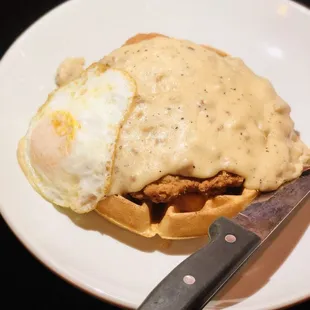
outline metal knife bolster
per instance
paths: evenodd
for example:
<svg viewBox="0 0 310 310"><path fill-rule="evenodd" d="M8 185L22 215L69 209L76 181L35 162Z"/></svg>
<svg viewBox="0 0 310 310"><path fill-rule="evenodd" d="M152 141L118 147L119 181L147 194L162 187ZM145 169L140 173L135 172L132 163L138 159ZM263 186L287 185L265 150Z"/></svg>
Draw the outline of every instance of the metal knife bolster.
<svg viewBox="0 0 310 310"><path fill-rule="evenodd" d="M210 238L210 242L205 246L187 258L163 279L144 301L138 309L143 310L168 310L175 309L180 310L201 309L239 268L256 249L268 236L300 203L309 194L310 188L310 170L304 172L302 176L295 180L283 186L272 195L268 200L255 202L244 211L231 220L222 217L216 220L211 226L209 232Z"/></svg>

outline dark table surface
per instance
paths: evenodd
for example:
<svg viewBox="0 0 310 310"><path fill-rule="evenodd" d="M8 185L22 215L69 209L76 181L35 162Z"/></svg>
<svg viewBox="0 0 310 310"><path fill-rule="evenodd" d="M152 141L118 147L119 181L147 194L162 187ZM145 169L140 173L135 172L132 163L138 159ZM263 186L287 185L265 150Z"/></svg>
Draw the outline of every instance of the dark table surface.
<svg viewBox="0 0 310 310"><path fill-rule="evenodd" d="M17 239L11 231L0 215L0 238L2 247L0 257L0 276L2 287L0 297L1 305L1 309L16 309L20 307L34 309L62 309L66 307L70 309L107 309L114 310L119 308L106 304L91 296L68 284L45 267L32 256ZM17 36L38 18L51 9L64 1L58 0L9 0L1 2L0 15L0 58ZM303 306L309 309L310 301L291 307L291 309L301 309ZM310 0L300 0L299 2L310 7Z"/></svg>

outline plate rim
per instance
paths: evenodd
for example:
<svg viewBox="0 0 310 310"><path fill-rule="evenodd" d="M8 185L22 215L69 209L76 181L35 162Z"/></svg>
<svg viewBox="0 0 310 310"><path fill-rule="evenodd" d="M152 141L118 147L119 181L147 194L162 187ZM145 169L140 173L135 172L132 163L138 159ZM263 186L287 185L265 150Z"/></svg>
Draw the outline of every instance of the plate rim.
<svg viewBox="0 0 310 310"><path fill-rule="evenodd" d="M135 309L135 305L130 302L128 302L117 297L113 297L106 293L99 294L93 287L86 285L81 281L63 270L60 270L58 266L54 264L34 247L30 243L19 231L19 230L9 218L0 204L0 213L3 219L6 223L10 231L23 246L31 255L35 259L39 262L46 268L58 277L74 287L91 296L102 301L118 307L122 309ZM22 30L15 38L5 51L0 60L0 71L2 65L8 56L15 47L30 34L32 30L36 28L41 22L52 15L68 6L68 7L78 2L82 2L83 0L68 0L59 4L58 4L39 17L27 27ZM271 310L277 310L288 309L289 307L301 304L310 300L310 292L307 294L290 300L269 308ZM300 11L306 11L301 14L306 14L310 17L310 8L305 5L294 0L285 0L286 2L291 4Z"/></svg>

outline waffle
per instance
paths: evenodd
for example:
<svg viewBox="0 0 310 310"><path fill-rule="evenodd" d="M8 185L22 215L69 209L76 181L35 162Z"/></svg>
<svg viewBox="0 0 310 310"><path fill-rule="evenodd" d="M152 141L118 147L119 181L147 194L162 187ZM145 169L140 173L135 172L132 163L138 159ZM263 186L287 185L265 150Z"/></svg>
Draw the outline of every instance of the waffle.
<svg viewBox="0 0 310 310"><path fill-rule="evenodd" d="M200 237L208 234L209 227L213 221L222 216L233 217L249 205L259 192L255 190L244 189L240 195L220 195L213 198L205 200L204 196L197 194L189 194L182 196L169 204L155 204L144 201L141 205L125 197L119 195L111 196L100 202L97 206L96 211L102 216L111 222L130 231L148 238L158 235L164 239L182 239Z"/></svg>
<svg viewBox="0 0 310 310"><path fill-rule="evenodd" d="M142 202L134 199L128 195L124 196L116 195L108 197L97 205L96 212L109 221L125 229L148 238L158 235L164 239L182 239L200 237L208 234L209 227L214 220L221 216L232 217L236 215L251 203L254 198L258 195L258 191L243 188L239 194L235 195L219 195L213 198L209 199L200 194L187 194L181 196L169 203L163 204L158 204L146 201ZM124 45L132 44L158 36L164 36L156 33L149 33L147 34L139 34L127 40ZM203 45L206 49L207 48L212 50L224 57L228 55L224 52L209 46Z"/></svg>

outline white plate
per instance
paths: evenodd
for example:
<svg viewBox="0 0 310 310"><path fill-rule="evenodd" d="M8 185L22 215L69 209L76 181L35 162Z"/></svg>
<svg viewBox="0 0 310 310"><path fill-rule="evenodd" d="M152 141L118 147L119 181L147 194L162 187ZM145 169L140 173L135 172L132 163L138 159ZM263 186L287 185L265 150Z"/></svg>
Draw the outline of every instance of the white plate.
<svg viewBox="0 0 310 310"><path fill-rule="evenodd" d="M159 239L147 240L113 226L95 214L80 216L64 210L57 209L43 200L30 186L18 166L15 153L18 139L24 134L30 118L54 87L53 80L57 65L67 56L85 56L88 64L101 58L136 33L153 31L212 45L240 57L259 74L266 76L271 80L279 93L292 106L292 116L306 143L310 144L309 106L310 86L310 15L308 10L292 2L272 0L258 1L240 0L236 1L178 0L163 1L123 0L104 1L100 0L84 1L75 0L64 4L42 18L31 27L17 40L4 57L0 65L0 97L1 175L0 179L1 193L0 202L2 215L19 238L44 264L75 285L99 297L124 306L137 307L152 289L168 272L206 240L201 240L173 243L169 246ZM310 254L309 203L295 217L267 250L254 260L209 304L207 308L230 306L236 309L266 309L280 307L308 297L310 290Z"/></svg>

